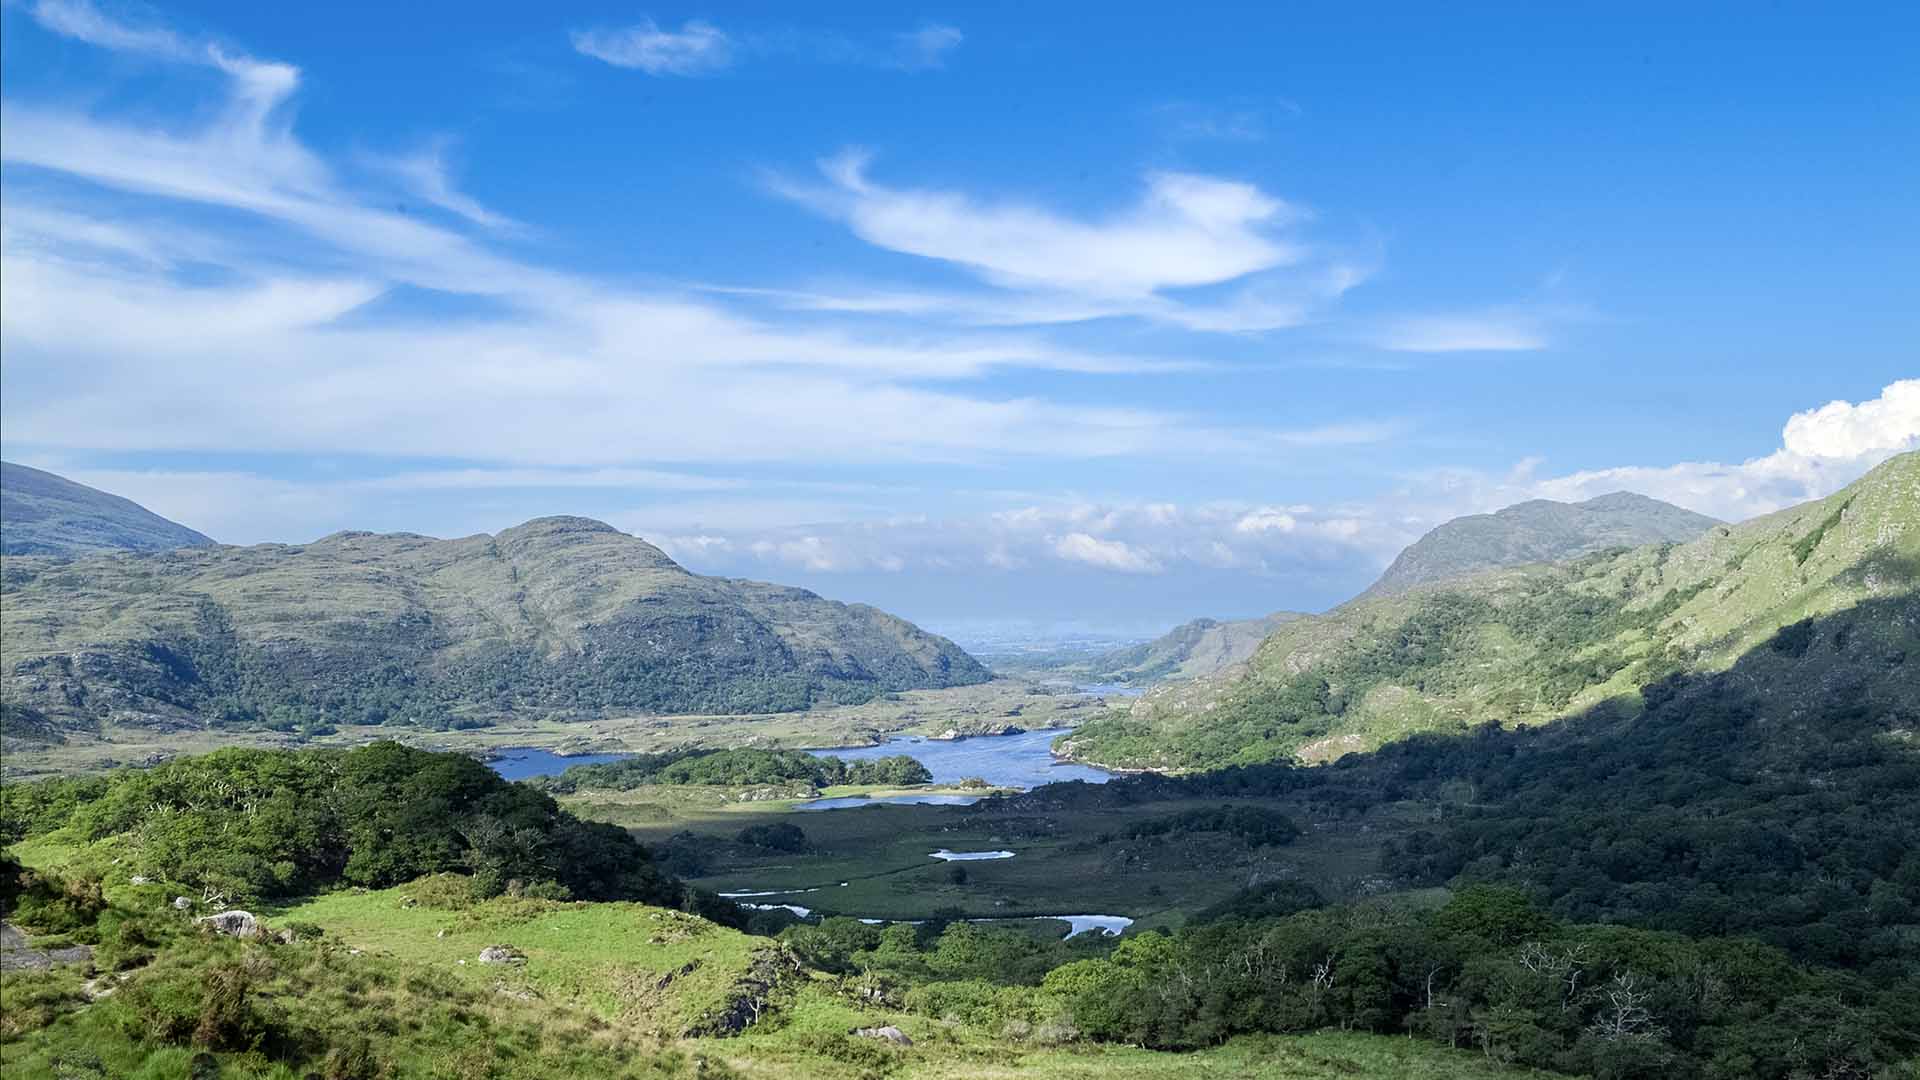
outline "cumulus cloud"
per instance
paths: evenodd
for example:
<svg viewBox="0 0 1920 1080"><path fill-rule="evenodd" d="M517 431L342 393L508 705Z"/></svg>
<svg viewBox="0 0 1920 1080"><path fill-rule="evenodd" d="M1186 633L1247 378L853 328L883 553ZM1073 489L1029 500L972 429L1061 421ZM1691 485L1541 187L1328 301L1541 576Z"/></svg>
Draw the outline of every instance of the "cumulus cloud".
<svg viewBox="0 0 1920 1080"><path fill-rule="evenodd" d="M1836 401L1791 415L1782 427L1781 445L1770 453L1737 462L1694 461L1663 465L1630 465L1583 470L1559 475L1539 476L1540 458L1526 458L1505 476L1460 469L1436 469L1418 475L1416 484L1393 495L1421 519L1489 511L1531 498L1578 501L1621 490L1643 494L1729 521L1744 520L1832 494L1895 454L1920 449L1920 378L1889 383L1876 398L1857 403Z"/></svg>
<svg viewBox="0 0 1920 1080"><path fill-rule="evenodd" d="M708 74L725 69L733 60L733 44L729 36L712 24L697 20L688 20L679 31L662 30L652 19L643 19L638 23L624 28L575 31L570 38L576 51L618 67L636 69L655 76L690 76Z"/></svg>
<svg viewBox="0 0 1920 1080"><path fill-rule="evenodd" d="M1155 573L1162 569L1161 564L1149 555L1120 540L1101 539L1082 532L1073 532L1054 538L1051 543L1052 550L1059 558L1071 562L1081 563L1101 569L1133 573Z"/></svg>

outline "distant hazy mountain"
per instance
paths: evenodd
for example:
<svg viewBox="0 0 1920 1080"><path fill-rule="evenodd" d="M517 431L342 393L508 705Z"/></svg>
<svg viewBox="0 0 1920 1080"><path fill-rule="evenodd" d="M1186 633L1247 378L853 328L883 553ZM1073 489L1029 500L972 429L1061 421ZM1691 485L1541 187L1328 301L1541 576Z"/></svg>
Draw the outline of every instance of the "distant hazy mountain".
<svg viewBox="0 0 1920 1080"><path fill-rule="evenodd" d="M1267 636L1284 623L1304 616L1297 612L1279 612L1261 618L1224 621L1207 618L1194 619L1149 642L1123 647L1100 655L1089 663L1089 676L1096 680L1139 684L1169 679L1195 678L1210 675L1249 658Z"/></svg>
<svg viewBox="0 0 1920 1080"><path fill-rule="evenodd" d="M1486 722L1528 727L1599 709L1630 717L1680 684L1730 692L1718 675L1769 687L1753 704L1761 717L1793 717L1840 702L1906 730L1920 703L1910 658L1920 655L1920 452L1894 458L1833 496L1732 526L1716 526L1688 544L1660 543L1563 562L1496 569L1415 590L1361 597L1333 611L1288 622L1270 636L1247 663L1211 678L1169 684L1150 692L1125 713L1078 727L1063 748L1079 760L1124 766L1198 768L1290 757L1319 762L1425 732L1461 733Z"/></svg>
<svg viewBox="0 0 1920 1080"><path fill-rule="evenodd" d="M0 461L0 552L11 554L74 555L118 550L153 551L212 545L216 542L200 533L159 516L129 500L66 479L47 471Z"/></svg>
<svg viewBox="0 0 1920 1080"><path fill-rule="evenodd" d="M1628 492L1619 492L1572 504L1540 499L1524 502L1493 513L1458 517L1432 530L1403 551L1364 595L1386 595L1420 585L1496 568L1562 560L1611 548L1634 547L1665 541L1690 541L1722 522L1661 501Z"/></svg>
<svg viewBox="0 0 1920 1080"><path fill-rule="evenodd" d="M444 540L409 534L340 533L306 545L195 548L64 561L12 555L0 575L0 632L11 734L93 728L103 724L264 726L288 731L344 723L474 726L508 714L561 717L611 714L782 711L822 702L859 702L889 691L977 683L991 676L955 644L870 606L832 602L799 588L694 575L652 545L594 520L553 516L490 535Z"/></svg>

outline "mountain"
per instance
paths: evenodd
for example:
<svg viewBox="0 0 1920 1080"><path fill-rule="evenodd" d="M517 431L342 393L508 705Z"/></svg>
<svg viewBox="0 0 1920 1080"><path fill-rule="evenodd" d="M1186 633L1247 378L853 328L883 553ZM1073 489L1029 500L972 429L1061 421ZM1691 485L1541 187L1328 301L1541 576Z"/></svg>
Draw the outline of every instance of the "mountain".
<svg viewBox="0 0 1920 1080"><path fill-rule="evenodd" d="M1617 492L1575 504L1533 499L1492 513L1460 517L1442 524L1405 549L1364 595L1389 595L1419 585L1501 567L1563 560L1607 549L1695 539L1722 522L1664 502L1628 492Z"/></svg>
<svg viewBox="0 0 1920 1080"><path fill-rule="evenodd" d="M1211 675L1248 659L1268 635L1285 623L1303 617L1300 613L1278 612L1261 618L1224 621L1206 618L1192 620L1151 641L1123 647L1101 654L1088 663L1088 676L1094 680L1140 684L1172 679L1187 679Z"/></svg>
<svg viewBox="0 0 1920 1080"><path fill-rule="evenodd" d="M490 535L444 540L409 534L339 533L307 545L196 548L69 560L8 556L0 578L0 632L11 735L113 724L190 727L205 724L301 731L336 722L476 727L506 714L590 716L612 713L762 712L805 708L815 702L859 702L889 691L985 682L990 673L953 643L870 606L832 602L802 589L691 574L651 544L589 519L550 516Z"/></svg>
<svg viewBox="0 0 1920 1080"><path fill-rule="evenodd" d="M1507 568L1387 595L1365 595L1327 614L1289 622L1269 637L1245 665L1211 679L1166 685L1143 696L1128 713L1094 720L1063 740L1057 749L1078 759L1122 766L1187 769L1286 758L1327 760L1422 732L1460 732L1487 721L1511 727L1543 724L1578 713L1632 712L1644 706L1648 688L1680 675L1703 677L1728 672L1743 655L1793 654L1796 673L1765 694L1765 707L1780 717L1840 700L1863 703L1916 684L1906 662L1920 644L1920 453L1893 458L1838 494L1734 526L1716 526L1698 540L1589 555L1568 563Z"/></svg>
<svg viewBox="0 0 1920 1080"><path fill-rule="evenodd" d="M159 516L133 502L38 469L0 461L0 552L10 555L75 555L118 550L149 551L211 546L216 542L200 533Z"/></svg>

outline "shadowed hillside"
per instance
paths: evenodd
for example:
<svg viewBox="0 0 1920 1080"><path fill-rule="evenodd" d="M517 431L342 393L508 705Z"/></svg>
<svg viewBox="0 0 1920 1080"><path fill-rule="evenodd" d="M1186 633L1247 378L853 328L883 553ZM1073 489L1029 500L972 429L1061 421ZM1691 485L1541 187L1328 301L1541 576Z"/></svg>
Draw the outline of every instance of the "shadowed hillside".
<svg viewBox="0 0 1920 1080"><path fill-rule="evenodd" d="M1142 767L1199 768L1288 757L1323 761L1423 731L1462 731L1486 721L1511 726L1545 723L1595 707L1637 708L1640 688L1676 673L1713 674L1789 627L1874 600L1909 596L1920 575L1920 453L1892 459L1832 497L1733 526L1718 526L1695 542L1592 555L1567 564L1506 569L1390 595L1363 597L1323 616L1294 621L1271 635L1245 667L1213 679L1170 685L1145 695L1127 715L1112 714L1077 730L1060 748L1081 760ZM1855 653L1838 653L1820 677L1781 687L1772 708L1784 712L1819 704L1857 675ZM1854 632L1874 641L1895 633L1890 625L1862 624Z"/></svg>
<svg viewBox="0 0 1920 1080"><path fill-rule="evenodd" d="M541 518L497 534L445 540L407 534L339 533L311 544L213 548L68 561L9 557L4 569L4 636L9 730L15 738L109 725L266 727L301 731L335 722L467 727L510 713L573 714L779 711L825 702L858 702L889 691L980 682L989 674L957 646L872 607L830 602L802 589L693 575L651 545L594 520Z"/></svg>

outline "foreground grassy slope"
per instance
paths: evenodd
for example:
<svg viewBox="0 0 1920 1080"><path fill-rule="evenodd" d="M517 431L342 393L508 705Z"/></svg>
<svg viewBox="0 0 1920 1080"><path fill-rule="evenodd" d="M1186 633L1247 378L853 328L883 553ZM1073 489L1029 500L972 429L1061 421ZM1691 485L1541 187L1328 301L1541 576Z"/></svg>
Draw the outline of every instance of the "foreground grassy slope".
<svg viewBox="0 0 1920 1080"><path fill-rule="evenodd" d="M267 728L313 731L344 723L449 726L480 724L510 714L598 716L610 710L664 713L779 711L821 702L862 701L882 692L980 682L988 673L954 644L868 606L833 603L801 589L693 575L648 543L584 518L542 518L495 535L446 540L403 534L341 533L310 544L214 548L72 560L9 557L0 576L8 729L13 737L48 740L114 726Z"/></svg>
<svg viewBox="0 0 1920 1080"><path fill-rule="evenodd" d="M933 1080L967 1077L1289 1078L1295 1080L1418 1075L1453 1080L1489 1080L1549 1074L1494 1066L1478 1056L1399 1038L1331 1033L1238 1039L1200 1053L1179 1055L1097 1044L1013 1042L966 1023L864 1001L846 982L800 968L786 948L678 912L626 903L586 904L501 898L473 904L455 879L428 878L403 888L331 894L263 913L269 927L294 929L298 940L244 942L207 936L164 904L165 884L111 885L91 965L0 974L9 1007L0 1026L0 1067L10 1077L291 1080L313 1074L343 1080L567 1077L845 1080L881 1076ZM849 1037L850 1029L897 1025L914 1041L909 1048ZM480 965L480 948L509 946L525 958L517 964Z"/></svg>
<svg viewBox="0 0 1920 1080"><path fill-rule="evenodd" d="M1109 714L1063 739L1059 749L1082 760L1132 767L1195 768L1289 757L1324 761L1423 731L1456 732L1486 721L1522 727L1604 707L1630 714L1642 705L1641 688L1678 673L1719 673L1788 629L1828 619L1827 641L1799 641L1791 631L1783 648L1820 659L1817 670L1773 694L1768 707L1786 716L1846 693L1867 698L1911 679L1904 662L1912 618L1884 618L1886 609L1911 612L1920 578L1920 454L1894 458L1836 495L1735 526L1719 526L1694 542L1600 553L1569 563L1502 570L1383 597L1363 597L1326 615L1289 623L1269 638L1244 668L1213 679L1166 686L1145 696L1125 716ZM1868 620L1849 617L1857 609L1884 613Z"/></svg>
<svg viewBox="0 0 1920 1080"><path fill-rule="evenodd" d="M210 538L151 512L133 502L38 469L0 461L0 552L9 555L77 555L113 551L154 551L215 544Z"/></svg>

